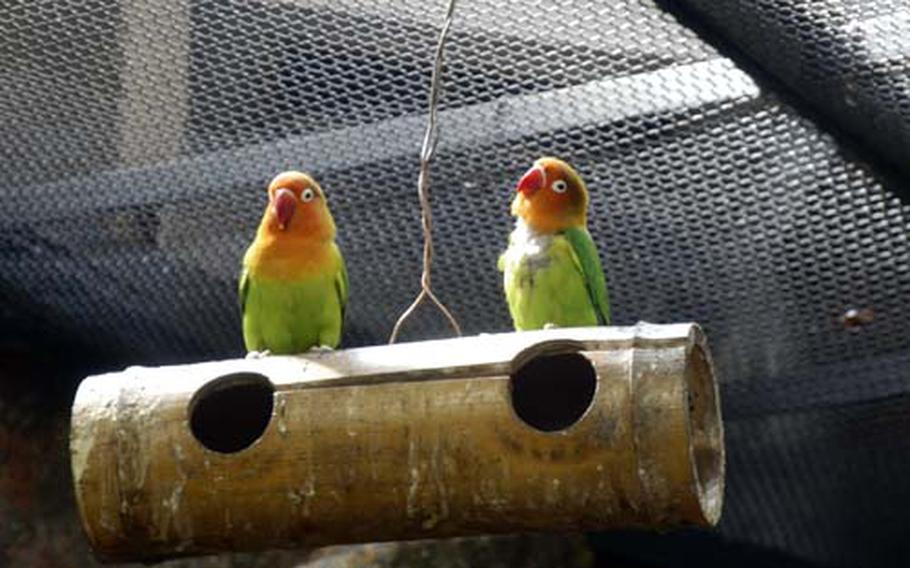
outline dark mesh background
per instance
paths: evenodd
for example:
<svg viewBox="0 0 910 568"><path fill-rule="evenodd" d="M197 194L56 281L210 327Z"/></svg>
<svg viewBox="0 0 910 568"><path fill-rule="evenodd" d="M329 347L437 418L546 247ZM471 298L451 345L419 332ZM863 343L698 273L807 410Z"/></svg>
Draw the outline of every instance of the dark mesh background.
<svg viewBox="0 0 910 568"><path fill-rule="evenodd" d="M451 35L440 117L441 144L432 175L437 247L434 284L469 333L510 329L495 262L512 226L507 207L517 177L542 153L572 160L592 188L591 230L601 250L618 324L698 320L707 328L723 385L729 460L727 506L716 545L726 551L700 561L729 559L731 544L767 546L822 565L900 566L910 552L910 469L910 332L910 247L907 181L899 173L910 161L910 10L905 1L610 1L511 2L462 0ZM444 3L341 1L20 1L0 3L0 327L3 340L40 342L93 369L239 355L241 347L235 289L239 260L262 214L266 182L282 168L312 171L327 191L350 272L352 297L344 342L348 346L384 342L393 322L417 290L421 242L415 184L430 64ZM675 538L618 537L610 546L676 565L706 544L702 535ZM442 319L427 309L405 331L406 340L446 335ZM842 324L847 308L870 310L873 320L855 329Z"/></svg>
<svg viewBox="0 0 910 568"><path fill-rule="evenodd" d="M910 175L910 28L910 3L904 0L675 0L757 61L768 71L796 90L829 118L860 138Z"/></svg>

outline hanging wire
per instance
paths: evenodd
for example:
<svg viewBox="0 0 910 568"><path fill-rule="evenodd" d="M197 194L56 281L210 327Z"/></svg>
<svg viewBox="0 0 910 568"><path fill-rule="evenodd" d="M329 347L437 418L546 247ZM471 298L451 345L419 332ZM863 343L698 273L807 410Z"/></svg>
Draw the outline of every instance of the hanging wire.
<svg viewBox="0 0 910 568"><path fill-rule="evenodd" d="M461 328L455 317L431 289L431 270L433 250L432 235L432 215L429 194L430 163L435 155L438 139L437 109L440 92L440 78L443 66L444 48L453 19L456 0L450 0L436 48L429 97L429 118L423 141L420 157L420 167L418 181L418 193L421 209L421 216L424 242L423 255L423 268L421 278L421 290L415 299L398 319L391 333L389 343L395 343L402 326L426 298L430 299L442 313L458 336L462 335Z"/></svg>

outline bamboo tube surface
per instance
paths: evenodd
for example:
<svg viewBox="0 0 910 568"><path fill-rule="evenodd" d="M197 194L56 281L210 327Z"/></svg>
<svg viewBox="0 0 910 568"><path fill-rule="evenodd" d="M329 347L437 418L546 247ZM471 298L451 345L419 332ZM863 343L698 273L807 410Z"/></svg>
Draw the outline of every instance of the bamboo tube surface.
<svg viewBox="0 0 910 568"><path fill-rule="evenodd" d="M522 531L600 530L617 527L712 526L718 521L722 506L724 474L723 432L716 384L704 335L695 324L643 325L632 327L568 328L391 345L303 355L154 368L131 367L123 372L87 378L80 387L73 406L71 441L72 468L83 525L97 555L104 560L145 560L215 552Z"/></svg>

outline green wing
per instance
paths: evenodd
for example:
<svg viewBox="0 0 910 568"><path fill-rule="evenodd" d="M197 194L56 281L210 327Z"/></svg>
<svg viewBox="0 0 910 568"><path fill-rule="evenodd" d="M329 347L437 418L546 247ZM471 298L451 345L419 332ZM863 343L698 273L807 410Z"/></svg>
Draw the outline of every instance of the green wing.
<svg viewBox="0 0 910 568"><path fill-rule="evenodd" d="M571 246L576 256L585 279L587 290L593 306L603 324L611 325L611 317L608 294L604 274L597 249L589 232L583 227L572 227L565 230L564 234Z"/></svg>
<svg viewBox="0 0 910 568"><path fill-rule="evenodd" d="M241 317L245 311L247 298L249 290L249 281L247 268L243 267L241 271L238 286L238 296L240 311L241 311Z"/></svg>
<svg viewBox="0 0 910 568"><path fill-rule="evenodd" d="M349 291L349 286L348 275L344 259L337 247L335 249L338 255L339 261L339 269L335 279L335 288L338 295L339 303L341 307L341 313L342 329L346 310L346 306L348 301Z"/></svg>

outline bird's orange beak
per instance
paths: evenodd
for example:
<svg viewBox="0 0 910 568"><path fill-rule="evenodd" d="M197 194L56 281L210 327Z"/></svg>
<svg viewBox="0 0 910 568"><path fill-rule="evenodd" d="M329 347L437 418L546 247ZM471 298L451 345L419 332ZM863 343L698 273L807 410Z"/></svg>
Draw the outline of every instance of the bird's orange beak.
<svg viewBox="0 0 910 568"><path fill-rule="evenodd" d="M518 184L517 191L526 197L530 197L534 193L542 188L545 182L545 177L542 168L534 166L523 175Z"/></svg>
<svg viewBox="0 0 910 568"><path fill-rule="evenodd" d="M273 208L281 230L285 230L294 214L296 209L296 203L297 199L294 193L288 189L283 188L278 190L275 194L273 202Z"/></svg>

